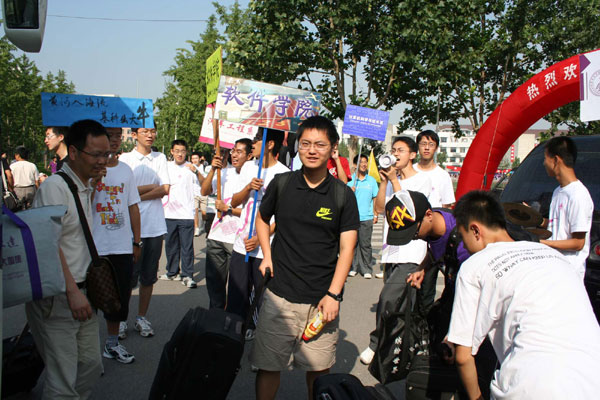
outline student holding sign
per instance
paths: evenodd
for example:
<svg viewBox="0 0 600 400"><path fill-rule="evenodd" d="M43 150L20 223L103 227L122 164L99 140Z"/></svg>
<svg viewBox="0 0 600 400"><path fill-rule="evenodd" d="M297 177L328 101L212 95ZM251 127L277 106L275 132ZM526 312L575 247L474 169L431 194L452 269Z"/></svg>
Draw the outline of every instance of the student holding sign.
<svg viewBox="0 0 600 400"><path fill-rule="evenodd" d="M233 208L243 205L239 226L234 243L230 264L228 285L227 310L245 317L249 306L250 287L258 288L263 281L258 268L264 257L255 232L249 237L251 218L254 201L254 191L259 192L256 198L257 206L259 206L267 186L277 174L286 172L290 170L275 158L281 147L285 135L282 131L267 129L262 174L261 179L257 178L259 167L259 163L263 134L261 129L252 142L252 154L257 160L245 162L241 170L238 182L238 187L230 203ZM273 219L271 226L271 234L275 229L275 224ZM251 331L246 334L249 339L253 337L253 332ZM250 255L247 263L245 260L246 253Z"/></svg>

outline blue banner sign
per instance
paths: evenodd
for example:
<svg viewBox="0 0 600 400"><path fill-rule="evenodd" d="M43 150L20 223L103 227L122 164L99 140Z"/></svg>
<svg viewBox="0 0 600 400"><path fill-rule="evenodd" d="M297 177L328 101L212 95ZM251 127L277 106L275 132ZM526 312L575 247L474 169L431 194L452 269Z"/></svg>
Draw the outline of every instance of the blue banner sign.
<svg viewBox="0 0 600 400"><path fill-rule="evenodd" d="M42 108L42 121L44 126L70 126L73 122L84 119L96 120L106 127L129 127L133 128L148 127L154 127L153 114L153 105L151 99L146 99L100 96L65 94L41 92Z"/></svg>
<svg viewBox="0 0 600 400"><path fill-rule="evenodd" d="M380 141L384 141L386 134L389 117L389 112L362 107L351 105L347 105L342 132L342 133Z"/></svg>

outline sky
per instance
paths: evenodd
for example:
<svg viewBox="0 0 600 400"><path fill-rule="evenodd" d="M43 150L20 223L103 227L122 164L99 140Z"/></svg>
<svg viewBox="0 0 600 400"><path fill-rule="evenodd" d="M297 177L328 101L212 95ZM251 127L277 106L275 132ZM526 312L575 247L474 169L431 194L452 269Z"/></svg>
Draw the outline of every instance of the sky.
<svg viewBox="0 0 600 400"><path fill-rule="evenodd" d="M197 40L207 26L207 22L133 22L61 18L53 15L105 18L189 20L205 20L216 12L210 0L176 0L172 1L156 0L105 0L101 1L49 0L45 33L40 53L27 53L44 75L48 72L56 73L60 70L65 70L68 79L74 83L78 94L113 94L123 97L150 98L154 100L162 95L165 85L165 78L162 74L172 65L178 48L190 48L186 41ZM235 0L218 0L221 5L230 6ZM246 8L248 0L239 0L240 5Z"/></svg>

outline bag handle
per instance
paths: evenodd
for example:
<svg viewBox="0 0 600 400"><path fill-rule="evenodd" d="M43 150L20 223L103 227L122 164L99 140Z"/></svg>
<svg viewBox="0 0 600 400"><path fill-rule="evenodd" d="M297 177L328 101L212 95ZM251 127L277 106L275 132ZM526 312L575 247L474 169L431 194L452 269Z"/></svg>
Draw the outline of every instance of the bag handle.
<svg viewBox="0 0 600 400"><path fill-rule="evenodd" d="M98 262L99 258L96 247L93 240L87 219L84 212L78 193L77 187L72 178L68 176L65 172L61 171L56 173L64 179L73 195L78 213L82 228L88 247L92 260L96 263Z"/></svg>
<svg viewBox="0 0 600 400"><path fill-rule="evenodd" d="M32 300L38 300L42 299L42 293L43 293L40 273L37 254L33 237L30 227L20 218L7 207L2 205L2 212L9 217L12 221L20 230L25 250L32 293Z"/></svg>

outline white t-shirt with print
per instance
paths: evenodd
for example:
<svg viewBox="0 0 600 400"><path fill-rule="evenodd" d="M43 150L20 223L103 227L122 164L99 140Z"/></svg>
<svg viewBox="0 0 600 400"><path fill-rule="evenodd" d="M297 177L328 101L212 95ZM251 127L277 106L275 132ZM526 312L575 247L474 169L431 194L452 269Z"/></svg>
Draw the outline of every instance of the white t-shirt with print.
<svg viewBox="0 0 600 400"><path fill-rule="evenodd" d="M600 366L600 330L582 282L565 257L557 251L541 243L524 242L499 242L490 244L483 250L474 254L462 264L457 276L456 291L448 337L449 342L472 348L472 353L476 354L485 337L489 337L501 365L491 385L492 399L587 399L596 398L600 392L600 381L597 377Z"/></svg>
<svg viewBox="0 0 600 400"><path fill-rule="evenodd" d="M441 207L445 204L451 204L455 202L455 196L452 181L448 172L437 165L434 169L425 171L418 168L418 164L414 164L414 168L421 174L424 174L429 177L432 185L428 199L432 207Z"/></svg>
<svg viewBox="0 0 600 400"><path fill-rule="evenodd" d="M578 251L561 251L567 258L583 279L585 274L586 260L589 254L590 246L590 232L594 207L593 201L586 187L578 180L563 187L558 187L554 190L549 211L548 228L552 233L550 240L558 240L571 239L574 232L586 232L584 247Z"/></svg>
<svg viewBox="0 0 600 400"><path fill-rule="evenodd" d="M92 212L93 218L92 233L98 254L102 256L112 254L133 254L133 234L131 226L129 207L140 202L140 199L132 169L126 164L120 161L113 167L107 167L107 174L94 189L95 193L92 202Z"/></svg>
<svg viewBox="0 0 600 400"><path fill-rule="evenodd" d="M386 217L384 220L384 241L381 254L381 263L411 263L420 264L425 257L427 250L427 245L425 241L421 240L413 240L406 245L398 246L387 245L386 241L389 228L389 225ZM431 181L427 176L421 173L417 173L411 177L400 180L401 189L422 192L425 196L429 196L431 188ZM392 185L389 181L386 188L386 203L391 199L394 194Z"/></svg>
<svg viewBox="0 0 600 400"><path fill-rule="evenodd" d="M240 217L239 226L234 243L233 250L241 254L246 254L244 239L247 239L250 229L250 225L254 200L255 191L251 191L250 195L247 201L242 204L242 213ZM282 173L289 172L289 169L277 160L276 164L268 168L263 168L261 177L264 181L264 186L258 192L256 210L256 214L258 212L262 198L269 184L276 175ZM245 162L240 172L239 191L254 178L258 177L258 160ZM263 258L262 251L259 246L248 255L258 258ZM256 234L256 226L253 224L253 238ZM274 223L274 215L270 222Z"/></svg>
<svg viewBox="0 0 600 400"><path fill-rule="evenodd" d="M195 211L195 203L194 198L200 195L200 187L197 175L190 170L186 163L179 165L174 161L167 162L169 178L171 184L168 196L162 197L162 202L164 210L165 219L194 219Z"/></svg>
<svg viewBox="0 0 600 400"><path fill-rule="evenodd" d="M138 187L151 184L164 185L170 183L167 167L167 160L164 154L156 151L144 156L135 149L128 153L124 153L119 157L119 161L126 163L132 170ZM139 206L141 221L141 238L157 237L166 234L167 230L161 198L151 199L153 200L140 201Z"/></svg>
<svg viewBox="0 0 600 400"><path fill-rule="evenodd" d="M229 213L222 213L220 220L216 215L207 238L218 241L233 244L235 240L236 235L239 225L240 217L234 216ZM221 200L229 205L234 194L240 191L244 185L240 187L239 182L241 174L237 172L235 167L229 166L221 171ZM216 194L217 188L217 177L214 175L212 182L212 194Z"/></svg>

